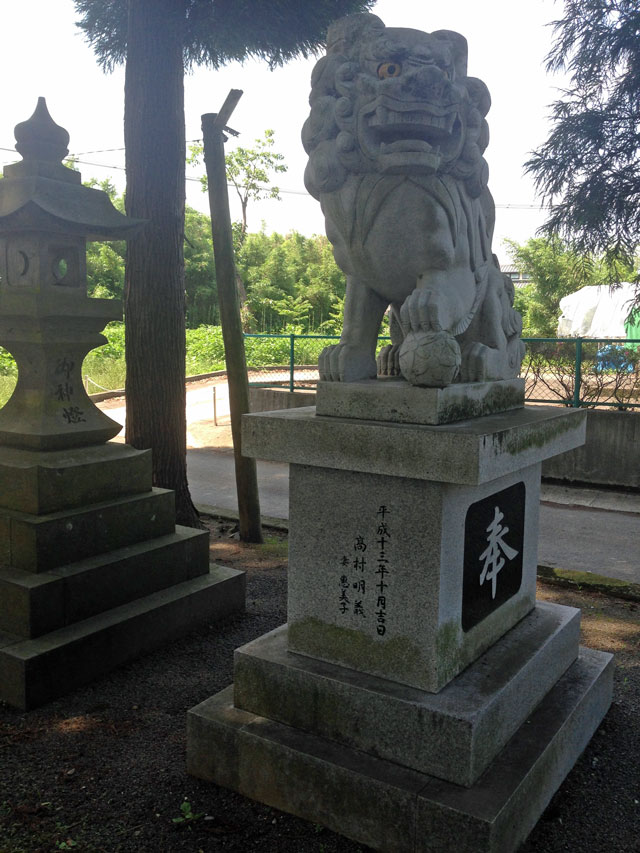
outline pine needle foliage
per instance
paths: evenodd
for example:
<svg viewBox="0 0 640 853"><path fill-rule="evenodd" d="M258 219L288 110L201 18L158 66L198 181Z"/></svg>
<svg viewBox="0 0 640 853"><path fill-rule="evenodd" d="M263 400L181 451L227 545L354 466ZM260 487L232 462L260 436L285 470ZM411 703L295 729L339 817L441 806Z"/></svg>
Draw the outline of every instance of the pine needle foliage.
<svg viewBox="0 0 640 853"><path fill-rule="evenodd" d="M564 16L552 23L555 41L546 61L549 72L563 71L569 75L570 85L562 91L562 97L552 105L552 129L546 142L533 152L526 165L545 201L551 205L551 213L544 227L546 233L559 235L572 243L577 252L599 254L613 265L617 262L632 263L640 238L640 17L638 0L564 0Z"/></svg>
<svg viewBox="0 0 640 853"><path fill-rule="evenodd" d="M373 0L259 0L176 0L176 4L185 8L184 53L185 70L201 65L217 68L231 61L242 61L252 58L266 60L271 67L280 66L293 57L313 55L321 48L329 23L344 15L366 11L374 5ZM74 0L76 10L81 17L78 26L94 49L100 64L105 70L111 70L126 59L128 0Z"/></svg>

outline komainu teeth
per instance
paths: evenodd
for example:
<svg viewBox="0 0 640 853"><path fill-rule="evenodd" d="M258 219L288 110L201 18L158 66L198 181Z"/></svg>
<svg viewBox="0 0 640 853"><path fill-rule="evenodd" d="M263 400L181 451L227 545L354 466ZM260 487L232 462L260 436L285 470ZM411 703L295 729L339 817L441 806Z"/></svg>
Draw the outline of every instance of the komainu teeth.
<svg viewBox="0 0 640 853"><path fill-rule="evenodd" d="M389 119L389 111L386 107L382 106L378 106L376 109L375 117L378 122L382 124L386 124Z"/></svg>
<svg viewBox="0 0 640 853"><path fill-rule="evenodd" d="M409 111L400 111L390 110L383 106L378 106L370 121L372 125L382 126L397 125L418 125L446 130L450 131L455 119L455 115L438 116L427 112Z"/></svg>

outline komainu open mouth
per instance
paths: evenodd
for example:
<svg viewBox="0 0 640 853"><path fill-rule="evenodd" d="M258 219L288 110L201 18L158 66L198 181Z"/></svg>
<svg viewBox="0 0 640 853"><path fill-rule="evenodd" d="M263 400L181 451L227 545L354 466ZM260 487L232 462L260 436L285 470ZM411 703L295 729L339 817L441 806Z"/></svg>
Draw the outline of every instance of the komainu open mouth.
<svg viewBox="0 0 640 853"><path fill-rule="evenodd" d="M442 160L452 160L458 155L462 146L463 127L457 105L439 105L426 103L406 104L387 98L377 98L373 104L369 104L361 111L359 126L361 143L364 151L371 157L379 159L383 168L392 168L408 162L406 155L410 155L412 165L422 165L430 171L438 167ZM393 155L405 155L400 158Z"/></svg>

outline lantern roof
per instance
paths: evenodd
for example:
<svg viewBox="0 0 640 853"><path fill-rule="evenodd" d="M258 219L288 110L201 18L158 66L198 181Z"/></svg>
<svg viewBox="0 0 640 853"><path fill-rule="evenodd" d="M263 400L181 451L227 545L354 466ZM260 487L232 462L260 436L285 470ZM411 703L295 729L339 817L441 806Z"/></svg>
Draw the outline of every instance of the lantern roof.
<svg viewBox="0 0 640 853"><path fill-rule="evenodd" d="M41 97L32 116L15 127L16 148L23 160L3 167L4 180L0 180L0 233L41 230L82 235L87 239L99 241L130 238L146 221L130 218L115 208L106 192L81 185L81 173L62 164L63 159L68 153L69 133L55 123L48 112L45 99Z"/></svg>

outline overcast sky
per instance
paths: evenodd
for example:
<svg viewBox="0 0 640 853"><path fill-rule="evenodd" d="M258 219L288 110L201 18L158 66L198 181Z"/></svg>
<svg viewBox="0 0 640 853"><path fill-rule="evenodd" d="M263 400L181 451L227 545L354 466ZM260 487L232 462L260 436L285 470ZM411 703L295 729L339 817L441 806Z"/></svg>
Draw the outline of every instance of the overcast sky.
<svg viewBox="0 0 640 853"><path fill-rule="evenodd" d="M451 0L438 4L420 0L379 0L373 10L389 26L411 27L422 30L452 29L464 34L469 44L468 74L482 78L491 92L492 104L488 117L492 139L485 155L490 165L490 187L498 208L494 248L504 262L508 262L501 245L504 237L522 242L534 235L545 216L539 210L531 183L522 172L529 151L543 142L549 129L545 118L563 80L547 75L543 62L551 43L551 30L546 24L561 14L562 5L551 0L528 0L518 3L508 0ZM111 177L120 189L124 189L123 112L124 71L104 74L96 64L93 53L74 24L76 16L71 0L5 0L3 7L3 45L0 62L3 93L0 117L0 158L3 163L15 161L13 127L32 113L39 95L45 96L52 118L70 132L70 152L79 156L83 179ZM302 179L306 158L300 142L300 130L308 111L309 78L315 59L295 61L271 73L262 63L233 64L218 72L202 68L185 78L187 140L200 138L200 114L217 111L231 87L245 90L230 124L241 133L237 143L247 147L268 128L275 129L276 149L285 155L288 172L277 177L283 200L256 204L249 208L249 230L259 230L263 219L268 231L286 232L293 228L308 234L324 232L318 203L306 194ZM187 182L187 202L206 212L206 197L195 180Z"/></svg>

